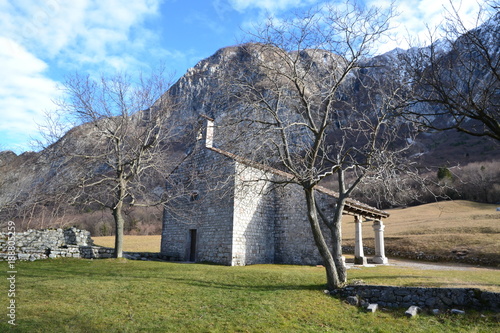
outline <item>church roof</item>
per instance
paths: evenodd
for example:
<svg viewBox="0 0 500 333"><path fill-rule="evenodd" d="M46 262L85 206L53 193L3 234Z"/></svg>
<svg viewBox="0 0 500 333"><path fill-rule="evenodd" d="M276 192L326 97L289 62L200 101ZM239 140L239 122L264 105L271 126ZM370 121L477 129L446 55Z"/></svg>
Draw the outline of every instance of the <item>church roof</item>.
<svg viewBox="0 0 500 333"><path fill-rule="evenodd" d="M355 215L360 215L365 217L378 219L382 218L386 218L390 215L388 212L384 211L350 198L347 198L344 209L344 213ZM292 180L294 177L292 174L264 165L243 157L214 147L207 147L205 148L232 159L238 162L263 171L268 172L288 180ZM320 192L335 198L339 199L339 194L332 190L326 188L322 186L316 185L315 189Z"/></svg>

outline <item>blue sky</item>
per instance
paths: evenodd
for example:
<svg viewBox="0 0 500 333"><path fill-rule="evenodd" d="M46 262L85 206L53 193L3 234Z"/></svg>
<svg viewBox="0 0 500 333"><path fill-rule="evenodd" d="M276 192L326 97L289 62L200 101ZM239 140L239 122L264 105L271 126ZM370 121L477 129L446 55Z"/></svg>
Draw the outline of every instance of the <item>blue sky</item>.
<svg viewBox="0 0 500 333"><path fill-rule="evenodd" d="M124 71L132 74L144 71L163 63L168 71L179 77L201 60L211 55L220 48L236 44L244 37L243 33L266 18L268 13L278 18L293 10L299 10L326 1L316 0L138 0L131 1L106 0L0 0L0 150L11 150L18 153L35 149L32 145L33 139L38 137L38 125L43 123L47 112L55 109L53 102L60 94L58 87L66 76L76 72L93 75L118 71ZM425 40L426 25L435 26L443 19L443 8L448 4L448 0L400 0L396 3L401 14L393 21L394 33L399 33L397 40L381 45L380 52L388 51L396 47L407 48L407 35ZM477 11L476 0L462 0L460 10L464 17L474 17ZM390 0L363 0L369 5L386 6Z"/></svg>

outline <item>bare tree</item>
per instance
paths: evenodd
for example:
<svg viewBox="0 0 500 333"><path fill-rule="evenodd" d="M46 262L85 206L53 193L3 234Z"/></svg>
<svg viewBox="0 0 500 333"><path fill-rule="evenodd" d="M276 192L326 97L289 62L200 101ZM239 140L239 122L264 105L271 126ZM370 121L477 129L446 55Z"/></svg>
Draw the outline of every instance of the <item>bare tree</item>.
<svg viewBox="0 0 500 333"><path fill-rule="evenodd" d="M384 11L378 8L360 8L355 1L336 6L323 6L281 21L270 20L252 35L251 42L238 48L248 65L227 70L227 94L238 111L235 122L242 121L241 131L247 128L256 135L253 143L245 141L246 148L252 147L250 155L260 163L268 163L293 175L288 181L300 185L303 190L307 206L307 217L326 270L328 288L337 288L346 284L346 271L342 260L341 239L341 222L345 204L358 184L367 176L375 177L382 171L399 165L397 158L411 140L402 140L413 136L411 125L407 128L392 115L404 96L404 87L397 80L369 74L370 70L384 70L373 63L366 62L376 43L387 32L388 22L394 13L390 10ZM329 176L335 176L340 191L333 214L324 214L317 207L316 186ZM331 237L325 237L321 227L322 222L327 225ZM346 183L346 173L351 173L352 183ZM327 243L328 238L332 238L332 244Z"/></svg>
<svg viewBox="0 0 500 333"><path fill-rule="evenodd" d="M65 98L58 102L60 118L49 120L50 127L56 130L45 132L57 135L62 121L75 126L72 130L46 149L43 154L50 154L50 163L60 164L59 184L64 183L62 187L51 189L51 193L65 193L65 198L69 203L109 208L114 218L116 230L115 247L115 257L122 257L124 226L124 208L143 205L155 205L163 203L163 185L164 175L168 169L167 164L166 147L172 134L168 118L173 106L164 93L169 86L161 70L146 78L142 76L136 81L124 74L118 74L110 77L102 76L96 80L90 77L76 74L68 78L64 84ZM154 191L154 182L159 182L158 191Z"/></svg>
<svg viewBox="0 0 500 333"><path fill-rule="evenodd" d="M404 114L409 119L427 128L435 130L445 130L454 129L475 136L486 136L500 141L500 47L498 41L500 37L500 17L498 0L483 3L474 23L476 28L470 29L469 24L459 13L457 4L450 0L450 9L442 28L443 35L437 37L435 32L430 33L432 43L429 47L417 48L401 54L405 70L412 79L415 95Z"/></svg>

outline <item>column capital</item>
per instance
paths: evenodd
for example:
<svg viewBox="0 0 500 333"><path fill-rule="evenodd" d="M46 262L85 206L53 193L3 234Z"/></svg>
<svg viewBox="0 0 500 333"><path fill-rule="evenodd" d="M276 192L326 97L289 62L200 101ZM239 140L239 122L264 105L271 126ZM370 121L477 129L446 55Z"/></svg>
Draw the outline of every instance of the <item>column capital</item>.
<svg viewBox="0 0 500 333"><path fill-rule="evenodd" d="M385 228L385 226L381 220L374 220L373 225L373 229L376 230L383 232Z"/></svg>

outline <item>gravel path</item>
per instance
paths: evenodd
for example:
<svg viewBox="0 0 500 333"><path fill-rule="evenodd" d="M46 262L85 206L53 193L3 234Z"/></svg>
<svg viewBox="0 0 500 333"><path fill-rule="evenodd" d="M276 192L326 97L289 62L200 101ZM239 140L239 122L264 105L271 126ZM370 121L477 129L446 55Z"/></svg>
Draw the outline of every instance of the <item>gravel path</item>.
<svg viewBox="0 0 500 333"><path fill-rule="evenodd" d="M389 265L404 267L408 267L426 270L455 270L459 271L468 270L497 270L500 274L500 268L486 267L476 266L464 264L454 263L442 263L424 262L407 260L397 259L389 259Z"/></svg>

